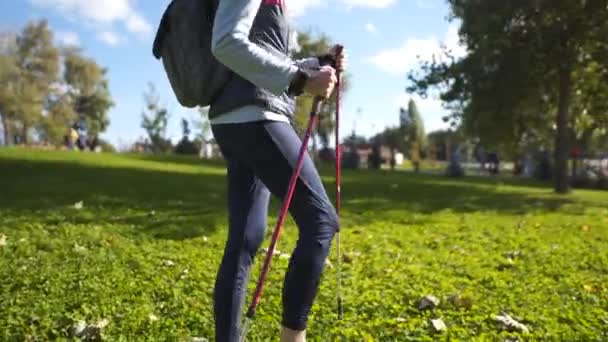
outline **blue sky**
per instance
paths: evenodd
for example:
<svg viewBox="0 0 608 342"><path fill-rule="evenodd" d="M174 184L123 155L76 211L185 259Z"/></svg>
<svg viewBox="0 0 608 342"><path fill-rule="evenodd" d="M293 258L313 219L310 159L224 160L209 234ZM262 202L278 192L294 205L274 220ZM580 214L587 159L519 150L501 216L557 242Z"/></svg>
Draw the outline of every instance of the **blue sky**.
<svg viewBox="0 0 608 342"><path fill-rule="evenodd" d="M397 125L399 105L405 105L410 96L404 92L407 84L406 73L417 66L417 56L428 59L439 50L439 43L445 43L461 54L465 51L457 44L457 24L447 22L448 7L443 0L287 0L287 5L297 28L327 33L334 41L345 45L349 55L349 71L353 84L344 100L342 137L350 133L356 124L357 133L369 136L389 125ZM101 65L109 69L110 90L116 104L110 111L111 124L104 136L116 145L126 145L145 135L140 126L144 92L148 82L154 83L163 102L172 114L168 135L175 140L181 136L179 122L182 117L193 118L196 113L179 105L175 99L160 63L151 55L151 45L158 22L169 0L19 0L0 2L0 29L20 30L29 20L46 18L54 31L58 43L78 45ZM445 113L440 102L432 98L424 100L415 97L428 131L445 127L441 119Z"/></svg>

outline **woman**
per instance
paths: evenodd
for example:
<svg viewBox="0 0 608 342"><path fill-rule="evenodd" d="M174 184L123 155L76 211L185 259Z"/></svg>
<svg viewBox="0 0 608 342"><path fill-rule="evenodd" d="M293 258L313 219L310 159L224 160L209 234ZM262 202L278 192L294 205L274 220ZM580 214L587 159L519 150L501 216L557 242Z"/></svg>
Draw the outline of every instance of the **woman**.
<svg viewBox="0 0 608 342"><path fill-rule="evenodd" d="M213 133L228 164L229 233L214 290L214 307L217 341L237 341L240 333L240 322L251 264L264 238L270 194L283 199L302 143L290 123L295 109L295 97L303 92L328 99L336 82L335 69L321 64L333 63L341 71L346 61L343 53L336 57L336 47L326 55L295 61L289 58L292 36L284 0L220 0L213 26L212 50L215 57L234 72L223 92L214 100L209 112ZM307 321L334 235L338 228L337 216L310 157L306 156L290 209L299 230L299 240L291 258L283 287L283 305L281 341L304 341Z"/></svg>

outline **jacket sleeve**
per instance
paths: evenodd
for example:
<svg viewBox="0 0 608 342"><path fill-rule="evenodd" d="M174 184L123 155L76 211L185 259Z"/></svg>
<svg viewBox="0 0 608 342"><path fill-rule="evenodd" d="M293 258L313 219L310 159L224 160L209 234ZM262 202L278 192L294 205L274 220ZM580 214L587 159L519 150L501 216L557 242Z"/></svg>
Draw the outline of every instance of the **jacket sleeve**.
<svg viewBox="0 0 608 342"><path fill-rule="evenodd" d="M212 36L212 53L220 62L239 75L251 82L258 87L266 89L276 95L282 94L289 86L298 69L294 62L288 57L279 56L265 50L249 40L249 36L253 23L261 4L261 0L220 0L214 22Z"/></svg>

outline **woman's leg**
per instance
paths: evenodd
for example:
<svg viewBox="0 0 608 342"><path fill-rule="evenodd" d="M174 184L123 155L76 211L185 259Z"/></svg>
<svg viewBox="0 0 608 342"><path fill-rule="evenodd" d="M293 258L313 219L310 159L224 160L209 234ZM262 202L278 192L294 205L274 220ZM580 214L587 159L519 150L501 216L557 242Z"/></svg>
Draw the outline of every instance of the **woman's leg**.
<svg viewBox="0 0 608 342"><path fill-rule="evenodd" d="M214 307L216 326L216 341L223 342L239 341L241 315L243 310L242 306L246 296L247 284L249 273L255 254L263 241L267 222L267 212L270 194L265 185L254 175L253 171L238 161L228 158L228 191L229 213L229 231L223 258L216 280L214 296Z"/></svg>
<svg viewBox="0 0 608 342"><path fill-rule="evenodd" d="M309 314L318 290L320 279L325 266L325 261L329 253L333 238L338 228L338 219L333 206L327 195L321 179L311 158L306 153L303 165L290 208L290 212L294 218L299 230L299 238L290 260L283 287L283 314L282 323L285 328L296 331L301 331L306 329ZM284 123L274 122L265 124L265 129L274 146L269 149L275 165L269 176L256 169L256 173L267 186L273 194L282 197L286 194L288 183L293 171L302 142L292 127Z"/></svg>
<svg viewBox="0 0 608 342"><path fill-rule="evenodd" d="M305 330L309 314L318 289L319 283L332 240L338 227L338 220L334 208L327 195L318 173L309 155L306 153L303 165L290 208L290 212L298 225L299 237L296 247L291 257L283 289L283 326L295 331ZM250 168L270 191L274 195L282 200L286 194L302 142L294 130L289 124L281 122L259 122L246 124L218 125L214 127L214 133L225 155L229 153L231 157Z"/></svg>

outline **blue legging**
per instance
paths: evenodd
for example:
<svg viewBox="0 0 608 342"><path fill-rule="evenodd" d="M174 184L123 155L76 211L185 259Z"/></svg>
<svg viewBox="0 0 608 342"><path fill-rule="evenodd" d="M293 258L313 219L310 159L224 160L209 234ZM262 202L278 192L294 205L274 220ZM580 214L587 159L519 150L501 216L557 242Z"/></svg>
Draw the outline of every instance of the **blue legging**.
<svg viewBox="0 0 608 342"><path fill-rule="evenodd" d="M240 331L240 325L250 268L256 253L263 241L267 224L268 205L271 193L282 200L287 190L301 144L301 140L289 123L265 121L239 124L219 124L212 127L213 133L228 164L229 231L223 258L217 277L214 294L216 341L237 341ZM312 160L306 155L290 208L290 212L299 228L299 239L291 257L283 286L282 300L283 304L282 325L294 330L305 330L307 322L333 238L338 228L338 220L335 210L328 197Z"/></svg>

